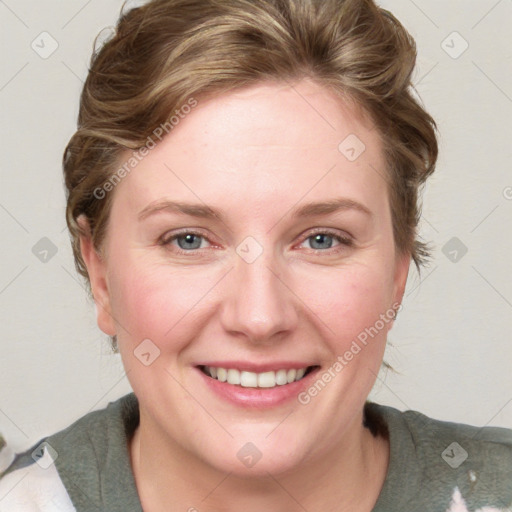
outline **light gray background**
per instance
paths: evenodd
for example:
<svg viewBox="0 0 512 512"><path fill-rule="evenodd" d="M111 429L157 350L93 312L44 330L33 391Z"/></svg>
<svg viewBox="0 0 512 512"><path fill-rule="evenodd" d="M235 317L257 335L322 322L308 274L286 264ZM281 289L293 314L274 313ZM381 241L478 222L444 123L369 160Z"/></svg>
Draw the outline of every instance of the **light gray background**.
<svg viewBox="0 0 512 512"><path fill-rule="evenodd" d="M438 170L425 191L421 235L434 243L434 260L420 282L415 272L411 271L404 307L391 334L386 359L400 374L382 373L371 396L376 401L399 408L419 410L436 418L475 424L512 426L512 272L512 159L510 137L512 130L512 2L508 0L416 0L380 1L398 17L417 41L419 57L414 81L422 101L438 123L441 132ZM0 429L13 449L20 450L129 391L119 356L110 354L106 336L96 327L94 311L75 271L64 217L65 199L61 167L62 151L74 131L80 90L86 74L94 36L116 21L122 2L118 0L5 0L0 2L2 64L0 68L1 153L0 223L2 238L2 261L0 272L1 347L0 354ZM443 252L443 247L455 236L468 248L467 254L454 263ZM58 252L44 263L31 250L45 236L56 246ZM59 47L49 56L39 54L50 51L53 37ZM470 46L459 56L465 41L452 32L457 31Z"/></svg>

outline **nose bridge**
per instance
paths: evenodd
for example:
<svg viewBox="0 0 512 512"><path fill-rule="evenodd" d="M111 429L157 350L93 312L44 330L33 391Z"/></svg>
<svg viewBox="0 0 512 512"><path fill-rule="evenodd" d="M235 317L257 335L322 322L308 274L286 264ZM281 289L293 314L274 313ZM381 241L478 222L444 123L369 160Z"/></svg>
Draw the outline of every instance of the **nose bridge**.
<svg viewBox="0 0 512 512"><path fill-rule="evenodd" d="M293 295L284 283L281 276L280 267L283 263L274 257L274 251L270 248L264 248L258 243L249 237L237 247L237 254L233 270L231 274L231 292L224 311L224 327L229 331L237 331L243 334L253 342L264 342L272 339L274 334L292 329L297 317L293 302Z"/></svg>

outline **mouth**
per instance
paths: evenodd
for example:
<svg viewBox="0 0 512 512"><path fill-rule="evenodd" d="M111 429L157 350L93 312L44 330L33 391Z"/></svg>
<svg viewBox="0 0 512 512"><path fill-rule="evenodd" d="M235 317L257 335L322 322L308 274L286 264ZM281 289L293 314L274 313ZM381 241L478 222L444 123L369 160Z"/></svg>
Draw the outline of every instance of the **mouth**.
<svg viewBox="0 0 512 512"><path fill-rule="evenodd" d="M284 368L275 370L260 372L254 372L242 370L235 368L230 368L202 365L196 367L208 377L214 380L243 388L263 388L267 389L285 386L301 380L320 367L317 365L307 366L299 368Z"/></svg>

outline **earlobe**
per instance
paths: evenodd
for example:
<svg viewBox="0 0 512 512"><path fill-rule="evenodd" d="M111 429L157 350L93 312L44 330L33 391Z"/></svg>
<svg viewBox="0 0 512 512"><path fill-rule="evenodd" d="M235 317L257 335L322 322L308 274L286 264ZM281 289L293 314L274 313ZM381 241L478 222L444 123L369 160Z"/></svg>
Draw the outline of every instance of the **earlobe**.
<svg viewBox="0 0 512 512"><path fill-rule="evenodd" d="M80 250L88 272L91 288L95 303L97 316L97 322L100 329L107 335L114 336L116 333L115 323L111 311L110 297L107 280L106 267L106 263L93 245L88 222L84 215L80 215L77 221L87 235L80 235Z"/></svg>

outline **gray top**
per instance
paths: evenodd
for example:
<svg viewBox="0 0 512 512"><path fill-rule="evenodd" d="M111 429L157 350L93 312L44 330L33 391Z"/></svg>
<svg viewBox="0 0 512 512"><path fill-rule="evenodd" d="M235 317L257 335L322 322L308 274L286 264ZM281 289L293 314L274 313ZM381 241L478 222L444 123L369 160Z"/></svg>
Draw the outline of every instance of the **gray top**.
<svg viewBox="0 0 512 512"><path fill-rule="evenodd" d="M494 427L477 428L469 425L437 421L415 411L402 412L390 407L367 402L365 409L366 417L371 419L370 428L375 433L379 431L390 438L390 463L385 483L373 512L456 511L512 511L512 430ZM34 464L33 451L44 441L59 455L55 460L56 472L77 512L107 511L112 512L142 512L129 459L128 441L139 422L138 401L132 393L108 405L105 409L89 413L64 430L42 440L25 453L18 455L8 470L8 475Z"/></svg>

